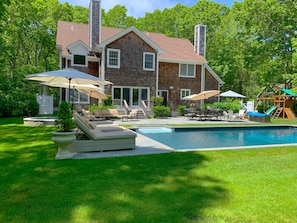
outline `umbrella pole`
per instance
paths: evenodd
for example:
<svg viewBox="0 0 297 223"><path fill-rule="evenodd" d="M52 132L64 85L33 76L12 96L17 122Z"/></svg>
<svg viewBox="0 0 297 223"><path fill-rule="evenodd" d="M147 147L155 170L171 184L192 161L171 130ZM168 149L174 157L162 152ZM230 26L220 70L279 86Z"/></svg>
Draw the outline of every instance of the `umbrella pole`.
<svg viewBox="0 0 297 223"><path fill-rule="evenodd" d="M68 97L68 103L70 103L70 89L71 79L73 78L68 78L69 82L69 86L68 90L69 88Z"/></svg>

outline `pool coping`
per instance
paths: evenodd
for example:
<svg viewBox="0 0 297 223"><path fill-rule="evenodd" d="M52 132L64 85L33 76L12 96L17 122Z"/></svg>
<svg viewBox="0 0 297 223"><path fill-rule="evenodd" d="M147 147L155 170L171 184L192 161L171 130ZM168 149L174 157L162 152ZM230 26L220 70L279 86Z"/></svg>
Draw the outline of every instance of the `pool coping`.
<svg viewBox="0 0 297 223"><path fill-rule="evenodd" d="M117 157L128 156L149 155L153 155L169 153L178 152L204 152L211 151L234 150L255 149L258 148L281 147L286 146L297 146L297 144L276 144L256 146L244 146L228 147L210 148L200 149L202 148L192 149L177 150L173 148L159 142L155 140L149 138L139 133L135 133L137 134L136 141L136 149L132 150L108 151L104 152L82 153L73 155L73 159L81 159L104 158ZM214 126L172 126L167 126L165 127L180 128L217 128ZM249 125L247 126L241 126L244 127L269 127L272 125ZM272 126L296 127L297 129L297 125L280 124L278 125L274 125ZM217 126L219 127L226 128L239 127L237 126ZM133 127L130 129L134 129L138 127ZM150 126L144 126L147 127L152 127ZM164 125L161 126L164 127Z"/></svg>
<svg viewBox="0 0 297 223"><path fill-rule="evenodd" d="M217 129L238 128L249 128L253 127L258 128L281 127L288 128L292 127L297 129L297 123L296 125L292 124L277 124L272 126L270 125L246 125L226 126L143 126L130 128L135 131L139 128L144 128L148 127L152 128L156 127L163 127L176 129L180 128L181 129L185 128L190 129ZM159 143L174 150L176 152L180 152L201 151L207 151L228 150L244 149L263 148L271 147L286 146L297 146L297 143L276 144L261 145L241 146L228 146L222 147L202 148L182 149L177 149L170 147L167 145L155 140L150 138L150 139ZM143 134L139 133L137 133L141 135Z"/></svg>

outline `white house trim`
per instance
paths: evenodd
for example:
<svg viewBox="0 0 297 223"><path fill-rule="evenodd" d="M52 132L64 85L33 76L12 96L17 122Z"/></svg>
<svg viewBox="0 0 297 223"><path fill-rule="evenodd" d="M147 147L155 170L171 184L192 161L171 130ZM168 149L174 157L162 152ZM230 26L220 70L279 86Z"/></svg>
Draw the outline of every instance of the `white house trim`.
<svg viewBox="0 0 297 223"><path fill-rule="evenodd" d="M66 48L71 55L72 51L72 50L79 46L80 46L86 49L86 51L91 52L92 50L89 46L80 40L77 41L67 46Z"/></svg>
<svg viewBox="0 0 297 223"><path fill-rule="evenodd" d="M214 78L218 81L219 85L223 85L225 82L214 72L216 71L212 71L214 70L207 64L205 65L205 69L207 69Z"/></svg>
<svg viewBox="0 0 297 223"><path fill-rule="evenodd" d="M195 60L189 60L173 59L163 58L159 58L158 62L159 60L159 62L172 63L176 63L181 64L179 63L188 64L194 64L199 65L206 64L206 62L203 62Z"/></svg>
<svg viewBox="0 0 297 223"><path fill-rule="evenodd" d="M163 50L156 44L150 39L142 32L137 29L136 27L132 26L131 27L122 31L116 35L103 42L95 47L95 52L100 52L102 48L103 49L108 45L113 42L119 39L125 35L131 32L133 32L137 35L150 46L160 54L163 53Z"/></svg>

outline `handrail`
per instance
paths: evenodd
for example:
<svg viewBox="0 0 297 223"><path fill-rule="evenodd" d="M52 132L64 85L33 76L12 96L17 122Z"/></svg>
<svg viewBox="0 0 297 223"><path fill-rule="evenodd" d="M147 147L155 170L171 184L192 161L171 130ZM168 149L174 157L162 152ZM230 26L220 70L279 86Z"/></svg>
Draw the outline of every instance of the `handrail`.
<svg viewBox="0 0 297 223"><path fill-rule="evenodd" d="M144 100L141 100L141 108L143 113L145 117L146 120L148 115L147 114L147 112L148 109L146 103L145 104Z"/></svg>
<svg viewBox="0 0 297 223"><path fill-rule="evenodd" d="M126 100L124 98L123 102L124 106L123 105L125 113L127 116L129 113L129 107Z"/></svg>

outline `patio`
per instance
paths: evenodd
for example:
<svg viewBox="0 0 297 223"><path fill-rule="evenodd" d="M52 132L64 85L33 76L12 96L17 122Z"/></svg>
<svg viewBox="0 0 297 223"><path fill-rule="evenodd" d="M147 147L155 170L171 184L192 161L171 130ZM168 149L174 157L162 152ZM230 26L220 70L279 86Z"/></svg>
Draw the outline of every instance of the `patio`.
<svg viewBox="0 0 297 223"><path fill-rule="evenodd" d="M74 155L74 159L102 158L108 157L131 156L153 154L157 154L175 152L177 151L172 148L153 140L146 137L140 134L137 134L136 141L136 149L134 150L109 151L103 152L82 153ZM176 117L172 117L157 119L140 119L136 120L134 119L129 119L124 122L120 119L116 120L112 123L121 125L125 124L126 125L136 126L143 125L157 126L172 125L180 125L185 124L185 125L201 123L206 124L223 124L227 125L231 124L231 122L227 121L202 121L190 120L184 117L178 116ZM238 124L242 124L243 120L239 120ZM248 120L244 120L246 122L251 122ZM232 122L233 126L236 122Z"/></svg>

